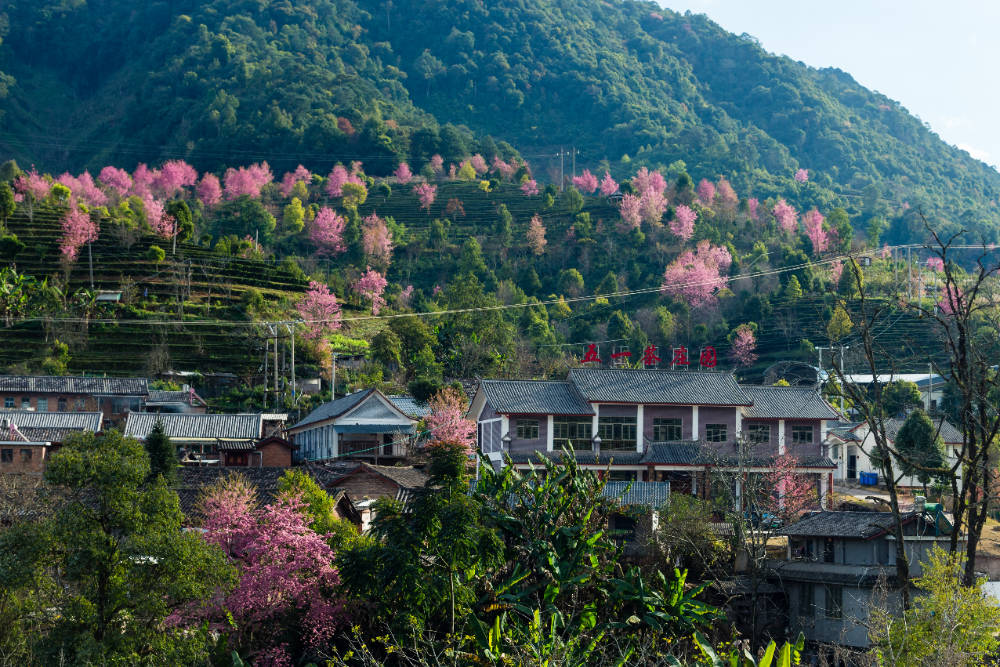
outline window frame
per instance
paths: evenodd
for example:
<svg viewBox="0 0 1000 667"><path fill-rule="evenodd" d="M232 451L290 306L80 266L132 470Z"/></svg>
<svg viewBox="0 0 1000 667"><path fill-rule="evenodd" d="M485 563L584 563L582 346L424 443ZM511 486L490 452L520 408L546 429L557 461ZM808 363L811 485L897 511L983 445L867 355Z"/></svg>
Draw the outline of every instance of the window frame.
<svg viewBox="0 0 1000 667"><path fill-rule="evenodd" d="M790 425L791 444L796 445L802 445L813 444L815 440L815 428L811 425ZM806 429L808 429L808 439L804 439L800 436L805 433Z"/></svg>
<svg viewBox="0 0 1000 667"><path fill-rule="evenodd" d="M57 400L57 408L58 412L67 412L68 406L68 400L64 397L59 397Z"/></svg>
<svg viewBox="0 0 1000 667"><path fill-rule="evenodd" d="M36 399L36 412L49 412L49 399L46 397L40 397Z"/></svg>
<svg viewBox="0 0 1000 667"><path fill-rule="evenodd" d="M770 424L752 423L746 425L747 440L751 443L758 444L770 444L771 426ZM764 433L766 437L761 438L753 436L755 431Z"/></svg>
<svg viewBox="0 0 1000 667"><path fill-rule="evenodd" d="M667 418L654 418L652 426L653 442L675 442L683 440L683 419L678 417L676 418ZM676 437L661 437L671 433L676 434Z"/></svg>
<svg viewBox="0 0 1000 667"><path fill-rule="evenodd" d="M728 441L728 424L723 424L716 423L712 424L705 424L705 441L715 443L723 443Z"/></svg>
<svg viewBox="0 0 1000 667"><path fill-rule="evenodd" d="M591 419L580 417L554 417L553 422L553 444L555 449L560 449L564 446L573 451L591 451L593 447L593 424ZM580 435L581 429L586 433L585 437Z"/></svg>
<svg viewBox="0 0 1000 667"><path fill-rule="evenodd" d="M516 438L520 440L538 440L540 437L540 424L538 419L517 419L516 426Z"/></svg>
<svg viewBox="0 0 1000 667"><path fill-rule="evenodd" d="M21 459L21 463L30 463L33 458L33 450L30 448L21 448L20 451Z"/></svg>
<svg viewBox="0 0 1000 667"><path fill-rule="evenodd" d="M598 434L601 439L601 449L611 451L635 451L638 443L638 429L637 416L608 416L598 418Z"/></svg>
<svg viewBox="0 0 1000 667"><path fill-rule="evenodd" d="M4 398L4 408L7 409L12 410L16 408L16 398L9 396Z"/></svg>
<svg viewBox="0 0 1000 667"><path fill-rule="evenodd" d="M0 451L0 463L11 464L13 463L14 448L2 448Z"/></svg>
<svg viewBox="0 0 1000 667"><path fill-rule="evenodd" d="M843 619L843 586L839 584L824 584L824 617L828 619ZM830 594L835 593L835 595Z"/></svg>

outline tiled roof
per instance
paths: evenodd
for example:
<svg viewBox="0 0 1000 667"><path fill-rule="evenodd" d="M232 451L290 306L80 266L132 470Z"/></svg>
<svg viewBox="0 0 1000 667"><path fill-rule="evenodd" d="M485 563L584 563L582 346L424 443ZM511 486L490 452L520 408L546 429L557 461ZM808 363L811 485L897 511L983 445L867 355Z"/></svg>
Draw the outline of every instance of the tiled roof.
<svg viewBox="0 0 1000 667"><path fill-rule="evenodd" d="M216 441L216 449L219 451L252 451L256 449L256 441L252 440L238 440L220 439Z"/></svg>
<svg viewBox="0 0 1000 667"><path fill-rule="evenodd" d="M0 391L12 392L81 394L140 396L148 395L148 380L144 378L118 378L67 376L30 376L0 375Z"/></svg>
<svg viewBox="0 0 1000 667"><path fill-rule="evenodd" d="M731 454L722 454L700 442L689 442L678 442L650 443L641 461L642 464L665 465L687 465L702 466L706 465L728 467L739 465L739 460ZM836 464L827 457L816 456L798 458L798 466L805 468L835 468ZM742 464L748 467L755 468L768 467L772 465L776 457L772 456L750 456Z"/></svg>
<svg viewBox="0 0 1000 667"><path fill-rule="evenodd" d="M595 402L694 405L749 406L751 401L742 391L731 374L723 373L689 371L610 369L572 369L568 378L588 401Z"/></svg>
<svg viewBox="0 0 1000 667"><path fill-rule="evenodd" d="M0 411L0 424L5 420L14 424L23 431L24 428L47 428L70 429L78 431L89 431L98 432L101 428L103 414L99 412L48 412L26 411Z"/></svg>
<svg viewBox="0 0 1000 667"><path fill-rule="evenodd" d="M327 403L321 405L316 408L300 421L291 427L292 429L317 422L338 417L344 414L356 406L371 394L375 392L375 389L365 389L342 397Z"/></svg>
<svg viewBox="0 0 1000 667"><path fill-rule="evenodd" d="M739 387L749 396L753 403L747 413L747 418L772 419L837 419L838 415L833 409L813 388L803 387L788 387L744 384Z"/></svg>
<svg viewBox="0 0 1000 667"><path fill-rule="evenodd" d="M633 451L612 451L602 450L598 457L593 451L576 451L572 453L579 464L588 465L606 465L610 463L621 465L638 465L642 463L642 453ZM540 464L538 457L539 454L558 461L562 455L562 451L554 451L550 452L544 451L511 453L512 462L518 464L532 463L536 465Z"/></svg>
<svg viewBox="0 0 1000 667"><path fill-rule="evenodd" d="M593 409L570 382L558 381L486 380L482 380L481 387L490 405L496 412L504 414L544 414L567 415L594 415Z"/></svg>
<svg viewBox="0 0 1000 667"><path fill-rule="evenodd" d="M894 522L893 513L889 512L832 511L821 511L805 517L779 531L779 534L795 537L799 536L838 537L868 539L891 530ZM908 522L918 516L913 511L902 516L904 523Z"/></svg>
<svg viewBox="0 0 1000 667"><path fill-rule="evenodd" d="M402 488L409 489L420 488L424 487L429 477L426 473L419 469L409 466L385 466L362 463L362 467L370 469L390 479L396 483Z"/></svg>
<svg viewBox="0 0 1000 667"><path fill-rule="evenodd" d="M954 426L945 420L938 420L931 418L936 429L940 426L939 432L943 442L949 444L960 444L963 440L962 433ZM897 418L893 418L885 421L886 436L893 442L906 420Z"/></svg>
<svg viewBox="0 0 1000 667"><path fill-rule="evenodd" d="M157 421L162 421L166 434L172 439L182 440L189 439L256 439L262 437L262 414L156 414L131 412L127 417L124 435L144 439L152 430Z"/></svg>
<svg viewBox="0 0 1000 667"><path fill-rule="evenodd" d="M18 431L23 434L28 441L35 442L63 443L70 435L83 432L83 429L63 428L44 428L18 427Z"/></svg>
<svg viewBox="0 0 1000 667"><path fill-rule="evenodd" d="M426 404L418 402L414 397L403 395L391 395L386 397L392 402L395 407L408 416L415 419L420 419L430 414L430 410Z"/></svg>
<svg viewBox="0 0 1000 667"><path fill-rule="evenodd" d="M696 442L665 442L661 443L650 443L641 462L648 464L696 465L704 463L706 459L702 454L702 446Z"/></svg>
<svg viewBox="0 0 1000 667"><path fill-rule="evenodd" d="M148 397L145 402L148 405L153 405L165 403L179 403L205 406L206 404L202 398L192 391L188 391L180 390L176 391L158 390L150 390Z"/></svg>
<svg viewBox="0 0 1000 667"><path fill-rule="evenodd" d="M604 496L616 499L623 505L638 505L655 508L659 508L665 505L669 500L669 482L648 482L608 481L605 486L603 492Z"/></svg>

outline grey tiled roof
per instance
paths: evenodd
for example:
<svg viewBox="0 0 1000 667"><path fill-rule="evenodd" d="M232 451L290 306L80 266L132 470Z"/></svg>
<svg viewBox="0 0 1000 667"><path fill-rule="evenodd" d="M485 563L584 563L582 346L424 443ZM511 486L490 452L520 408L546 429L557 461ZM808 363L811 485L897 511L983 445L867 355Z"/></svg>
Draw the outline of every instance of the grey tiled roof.
<svg viewBox="0 0 1000 667"><path fill-rule="evenodd" d="M750 406L750 400L742 391L731 374L723 373L688 371L612 369L572 369L568 378L587 400L593 402L609 402L658 404L740 406Z"/></svg>
<svg viewBox="0 0 1000 667"><path fill-rule="evenodd" d="M424 487L429 477L428 474L419 469L412 466L385 466L362 463L362 467L370 469L388 478L399 485L402 488L411 489Z"/></svg>
<svg viewBox="0 0 1000 667"><path fill-rule="evenodd" d="M0 391L38 393L88 394L109 395L138 396L148 395L148 380L144 378L122 378L63 376L32 376L0 375Z"/></svg>
<svg viewBox="0 0 1000 667"><path fill-rule="evenodd" d="M392 402L395 407L408 416L415 419L420 419L430 414L430 410L427 405L419 402L412 396L400 395L391 395L386 397Z"/></svg>
<svg viewBox="0 0 1000 667"><path fill-rule="evenodd" d="M661 443L650 443L641 462L648 464L696 465L705 463L707 459L702 454L702 446L696 442L665 442Z"/></svg>
<svg viewBox="0 0 1000 667"><path fill-rule="evenodd" d="M26 411L0 411L0 422L7 420L23 431L23 428L47 428L70 429L80 431L89 431L98 432L101 428L103 414L99 412L48 412Z"/></svg>
<svg viewBox="0 0 1000 667"><path fill-rule="evenodd" d="M593 409L570 382L558 381L486 380L482 380L481 387L490 405L496 412L506 414L594 415Z"/></svg>
<svg viewBox="0 0 1000 667"><path fill-rule="evenodd" d="M833 409L814 389L806 387L791 387L756 385L744 385L739 386L753 402L747 413L747 418L770 419L837 419L838 415Z"/></svg>
<svg viewBox="0 0 1000 667"><path fill-rule="evenodd" d="M204 400L194 392L181 390L176 391L170 390L150 390L148 397L145 401L147 405L152 405L166 403L179 403L205 406L206 404Z"/></svg>
<svg viewBox="0 0 1000 667"><path fill-rule="evenodd" d="M305 425L338 417L344 414L356 406L377 390L370 388L353 393L321 405L316 408L300 421L290 428L294 429Z"/></svg>
<svg viewBox="0 0 1000 667"><path fill-rule="evenodd" d="M801 536L838 537L868 539L891 530L894 520L892 512L828 511L821 511L805 517L779 531L778 534L796 537ZM902 517L905 522L913 518L915 514L911 512Z"/></svg>
<svg viewBox="0 0 1000 667"><path fill-rule="evenodd" d="M30 442L40 442L63 443L70 435L83 432L85 431L81 429L65 428L44 428L18 427L18 431Z"/></svg>
<svg viewBox="0 0 1000 667"><path fill-rule="evenodd" d="M590 465L606 465L610 463L618 465L638 465L642 463L643 453L632 451L612 451L602 450L598 457L593 451L576 451L572 453L579 464ZM528 463L539 464L538 454L558 461L562 455L561 451L534 451L530 452L519 452L510 454L513 463L521 464Z"/></svg>
<svg viewBox="0 0 1000 667"><path fill-rule="evenodd" d="M198 501L204 488L229 475L236 474L244 476L255 488L258 502L271 503L278 494L278 481L289 468L277 467L256 467L180 466L177 470L177 481L174 487L178 494L182 511L189 520L198 521L202 518ZM339 490L334 483L336 476L319 467L296 468L308 473L329 493L335 496Z"/></svg>
<svg viewBox="0 0 1000 667"><path fill-rule="evenodd" d="M603 489L603 496L618 499L622 505L638 505L655 508L660 508L669 501L669 482L648 482L608 481Z"/></svg>
<svg viewBox="0 0 1000 667"><path fill-rule="evenodd" d="M127 417L124 435L143 439L151 432L156 422L161 421L168 436L172 439L182 440L189 439L259 439L262 435L263 418L261 414L156 414L131 412Z"/></svg>
<svg viewBox="0 0 1000 667"><path fill-rule="evenodd" d="M963 439L962 433L954 426L945 420L939 420L932 417L931 420L936 428L940 427L940 435L944 443L951 444L961 444ZM886 434L889 439L894 441L905 420L896 418L886 420L885 425Z"/></svg>

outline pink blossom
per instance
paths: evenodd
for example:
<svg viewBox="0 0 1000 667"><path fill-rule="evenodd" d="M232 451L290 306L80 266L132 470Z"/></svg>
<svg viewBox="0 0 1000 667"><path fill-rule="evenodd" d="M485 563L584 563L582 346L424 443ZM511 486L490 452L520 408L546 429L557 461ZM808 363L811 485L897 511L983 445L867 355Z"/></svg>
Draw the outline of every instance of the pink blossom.
<svg viewBox="0 0 1000 667"><path fill-rule="evenodd" d="M384 220L374 213L364 218L362 225L362 243L365 254L386 267L390 263L393 251L393 242L392 235Z"/></svg>
<svg viewBox="0 0 1000 667"><path fill-rule="evenodd" d="M764 499L764 509L786 522L793 520L803 512L816 506L818 499L817 491L811 475L799 472L799 460L791 454L785 454L775 458L770 471L764 475L764 486L775 491Z"/></svg>
<svg viewBox="0 0 1000 667"><path fill-rule="evenodd" d="M199 199L206 208L211 208L220 202L222 197L222 190L220 180L217 176L211 173L206 173L198 185L197 190L197 195Z"/></svg>
<svg viewBox="0 0 1000 667"><path fill-rule="evenodd" d="M522 184L520 188L522 192L525 196L536 196L539 194L539 190L537 182L533 179L529 179Z"/></svg>
<svg viewBox="0 0 1000 667"><path fill-rule="evenodd" d="M426 418L426 424L430 435L428 447L439 446L443 444L458 445L470 454L475 453L477 424L465 416L467 406L465 399L457 389L449 387L441 391L429 400L428 406L432 412Z"/></svg>
<svg viewBox="0 0 1000 667"><path fill-rule="evenodd" d="M695 211L686 205L680 204L675 209L675 214L669 225L671 232L683 240L687 240L692 236L697 215Z"/></svg>
<svg viewBox="0 0 1000 667"><path fill-rule="evenodd" d="M458 167L454 163L450 165L449 164L448 177L449 180L455 180L456 178Z"/></svg>
<svg viewBox="0 0 1000 667"><path fill-rule="evenodd" d="M317 248L317 254L321 256L326 255L336 255L346 250L343 240L343 233L346 223L345 219L328 207L321 207L310 226L310 239Z"/></svg>
<svg viewBox="0 0 1000 667"><path fill-rule="evenodd" d="M420 203L420 207L428 211L435 200L436 197L437 187L426 183L420 183L414 187L414 193L418 196Z"/></svg>
<svg viewBox="0 0 1000 667"><path fill-rule="evenodd" d="M343 165L338 164L334 166L328 177L328 181L326 187L326 192L330 197L342 197L342 187L349 180L349 175L346 169Z"/></svg>
<svg viewBox="0 0 1000 667"><path fill-rule="evenodd" d="M386 302L382 295L387 284L387 281L383 274L373 269L369 266L366 271L356 283L354 287L356 292L362 297L371 301L372 305L372 314L377 315Z"/></svg>
<svg viewBox="0 0 1000 667"><path fill-rule="evenodd" d="M706 239L698 243L695 251L687 250L665 269L662 292L685 299L692 308L714 303L716 293L728 284L728 278L724 275L728 270L732 260L731 255L724 247L712 247Z"/></svg>
<svg viewBox="0 0 1000 667"><path fill-rule="evenodd" d="M508 180L512 177L516 170L515 166L502 160L498 156L494 156L492 163L492 167L498 174L502 180Z"/></svg>
<svg viewBox="0 0 1000 667"><path fill-rule="evenodd" d="M757 360L758 356L755 352L757 341L752 329L746 325L742 325L737 328L732 342L731 355L733 359L739 366L746 367L751 365Z"/></svg>
<svg viewBox="0 0 1000 667"><path fill-rule="evenodd" d="M738 196L727 179L722 177L716 185L716 199L720 208L731 212L736 210L739 200Z"/></svg>
<svg viewBox="0 0 1000 667"><path fill-rule="evenodd" d="M929 269L936 272L944 271L944 262L942 258L937 256L931 256L926 260L926 264Z"/></svg>
<svg viewBox="0 0 1000 667"><path fill-rule="evenodd" d="M488 171L488 166L483 156L477 153L470 158L470 163L477 174L482 175Z"/></svg>
<svg viewBox="0 0 1000 667"><path fill-rule="evenodd" d="M363 163L361 162L363 161L355 160L351 162L351 175L357 177L363 176L364 174L362 167Z"/></svg>
<svg viewBox="0 0 1000 667"><path fill-rule="evenodd" d="M132 177L133 181L131 193L132 194L141 198L151 196L152 192L152 185L158 176L158 172L150 170L145 163L140 163L134 172Z"/></svg>
<svg viewBox="0 0 1000 667"><path fill-rule="evenodd" d="M105 166L99 173L98 180L106 186L114 190L120 196L124 196L132 186L132 179L127 171L111 166Z"/></svg>
<svg viewBox="0 0 1000 667"><path fill-rule="evenodd" d="M165 207L163 202L152 197L152 195L148 195L142 198L147 221L149 225L156 234L165 238L171 238L174 234L176 230L176 225L173 217L165 213Z"/></svg>
<svg viewBox="0 0 1000 667"><path fill-rule="evenodd" d="M312 176L310 171L300 164L296 168L293 172L288 172L284 175L280 186L280 190L283 196L287 198L291 196L293 191L298 183L303 183L308 185L311 180Z"/></svg>
<svg viewBox="0 0 1000 667"><path fill-rule="evenodd" d="M248 196L255 199L260 197L262 188L273 181L273 175L267 162L253 164L249 167L231 168L227 169L224 176L225 188L225 196L227 200L232 200L242 196Z"/></svg>
<svg viewBox="0 0 1000 667"><path fill-rule="evenodd" d="M329 289L327 285L314 281L310 281L308 290L303 297L296 305L296 309L306 328L306 337L313 340L318 340L326 334L339 329L341 325L341 307L337 301L336 296Z"/></svg>
<svg viewBox="0 0 1000 667"><path fill-rule="evenodd" d="M945 287L945 292L942 299L938 304L941 313L947 316L952 316L963 311L965 304L964 292L957 286L948 283Z"/></svg>
<svg viewBox="0 0 1000 667"><path fill-rule="evenodd" d="M642 219L642 206L641 197L628 193L623 195L619 208L622 222L619 228L620 231L625 232L638 228Z"/></svg>
<svg viewBox="0 0 1000 667"><path fill-rule="evenodd" d="M399 305L403 308L407 308L410 306L412 298L414 291L414 285L409 285L401 291L398 300Z"/></svg>
<svg viewBox="0 0 1000 667"><path fill-rule="evenodd" d="M80 177L74 177L68 173L62 174L56 181L69 189L74 197L85 204L90 207L102 206L107 203L107 196L102 190L97 187L89 173L85 171Z"/></svg>
<svg viewBox="0 0 1000 667"><path fill-rule="evenodd" d="M36 201L40 201L45 199L51 191L51 183L43 178L34 168L31 171L16 178L14 182L15 189L22 194L30 195Z"/></svg>
<svg viewBox="0 0 1000 667"><path fill-rule="evenodd" d="M748 211L750 219L754 221L759 221L759 214L758 210L759 206L759 201L756 197L752 197L747 200Z"/></svg>
<svg viewBox="0 0 1000 667"><path fill-rule="evenodd" d="M605 175L600 184L600 193L604 196L609 196L615 194L619 189L619 184L613 179L608 171L606 171Z"/></svg>
<svg viewBox="0 0 1000 667"><path fill-rule="evenodd" d="M587 194L591 194L599 187L598 179L589 170L585 169L580 176L574 177L572 180L574 186L581 192Z"/></svg>
<svg viewBox="0 0 1000 667"><path fill-rule="evenodd" d="M773 209L773 213L781 229L787 233L794 233L797 228L797 211L783 199L779 199Z"/></svg>
<svg viewBox="0 0 1000 667"><path fill-rule="evenodd" d="M806 183L809 179L809 172L805 169L801 168L796 171L794 176L794 180L800 183Z"/></svg>
<svg viewBox="0 0 1000 667"><path fill-rule="evenodd" d="M880 252L881 259L886 259L891 257L891 250L888 244L884 244Z"/></svg>
<svg viewBox="0 0 1000 667"><path fill-rule="evenodd" d="M844 268L844 264L841 260L841 262L837 262L831 265L831 276L833 284L838 284L840 280Z"/></svg>
<svg viewBox="0 0 1000 667"><path fill-rule="evenodd" d="M829 247L829 238L827 232L823 229L824 218L815 207L807 212L804 217L804 223L806 234L813 244L813 249L816 255L818 255Z"/></svg>
<svg viewBox="0 0 1000 667"><path fill-rule="evenodd" d="M531 219L526 234L529 247L535 255L540 255L544 253L547 242L545 237L546 235L546 230L539 215L535 214Z"/></svg>
<svg viewBox="0 0 1000 667"><path fill-rule="evenodd" d="M662 175L657 171L650 172L646 167L641 167L635 176L632 180L632 184L634 191L642 195L646 192L652 190L662 195L665 191L666 187L666 182Z"/></svg>
<svg viewBox="0 0 1000 667"><path fill-rule="evenodd" d="M443 288L439 285L435 285L432 291L432 296L436 297L437 296L443 291Z"/></svg>
<svg viewBox="0 0 1000 667"><path fill-rule="evenodd" d="M660 224L664 213L667 207L667 202L661 191L653 187L649 187L640 198L640 212L643 221L650 225L655 226Z"/></svg>
<svg viewBox="0 0 1000 667"><path fill-rule="evenodd" d="M90 215L77 206L71 206L61 221L63 233L60 245L60 252L70 261L74 261L78 254L79 248L98 239L98 227L95 221L91 219Z"/></svg>
<svg viewBox="0 0 1000 667"><path fill-rule="evenodd" d="M401 162L396 169L394 173L397 181L401 184L408 184L412 179L413 175L408 164L405 162Z"/></svg>
<svg viewBox="0 0 1000 667"><path fill-rule="evenodd" d="M173 197L184 187L196 185L198 176L197 171L184 160L171 160L166 162L156 174L154 181L152 185L161 195L167 198Z"/></svg>
<svg viewBox="0 0 1000 667"><path fill-rule="evenodd" d="M439 175L444 172L444 162L442 156L438 154L436 154L431 157L430 161L430 165L435 174Z"/></svg>
<svg viewBox="0 0 1000 667"><path fill-rule="evenodd" d="M699 183L696 189L696 192L701 202L707 206L712 206L716 192L716 186L710 181L703 178Z"/></svg>

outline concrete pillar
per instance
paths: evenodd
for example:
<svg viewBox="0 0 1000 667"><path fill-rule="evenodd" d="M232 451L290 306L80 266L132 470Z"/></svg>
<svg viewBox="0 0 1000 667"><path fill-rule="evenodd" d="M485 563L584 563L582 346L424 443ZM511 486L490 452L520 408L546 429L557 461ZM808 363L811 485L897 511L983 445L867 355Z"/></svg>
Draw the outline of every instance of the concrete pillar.
<svg viewBox="0 0 1000 667"><path fill-rule="evenodd" d="M636 451L640 453L644 452L644 405L640 404L637 407L637 438Z"/></svg>
<svg viewBox="0 0 1000 667"><path fill-rule="evenodd" d="M503 438L510 433L510 422L509 417L505 415L501 415L501 432L500 436L501 440L501 443L503 443ZM501 449L503 448L503 444L501 444Z"/></svg>
<svg viewBox="0 0 1000 667"><path fill-rule="evenodd" d="M546 450L550 452L554 451L554 415L547 415Z"/></svg>
<svg viewBox="0 0 1000 667"><path fill-rule="evenodd" d="M820 487L819 491L820 499L820 505L822 509L827 509L827 497L830 488L829 483L829 478L833 475L821 473L819 476Z"/></svg>
<svg viewBox="0 0 1000 667"><path fill-rule="evenodd" d="M598 435L599 429L599 404L595 402L592 406L595 413L593 417L592 424L592 438Z"/></svg>
<svg viewBox="0 0 1000 667"><path fill-rule="evenodd" d="M780 456L786 453L785 424L785 420L778 420L778 455Z"/></svg>
<svg viewBox="0 0 1000 667"><path fill-rule="evenodd" d="M738 441L740 440L742 433L742 427L743 407L736 407L735 424L735 440Z"/></svg>
<svg viewBox="0 0 1000 667"><path fill-rule="evenodd" d="M692 407L691 437L692 440L699 440L699 406L696 405Z"/></svg>

